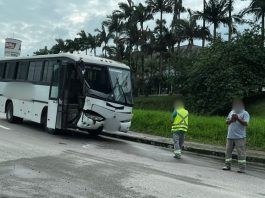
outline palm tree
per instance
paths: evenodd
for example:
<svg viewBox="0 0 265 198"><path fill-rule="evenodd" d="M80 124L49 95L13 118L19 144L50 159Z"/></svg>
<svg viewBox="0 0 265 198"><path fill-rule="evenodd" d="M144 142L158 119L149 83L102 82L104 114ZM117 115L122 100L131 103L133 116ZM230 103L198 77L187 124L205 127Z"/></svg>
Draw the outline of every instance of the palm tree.
<svg viewBox="0 0 265 198"><path fill-rule="evenodd" d="M140 30L143 35L144 29L144 22L148 21L149 20L153 19L153 16L151 12L151 8L149 7L144 6L141 2L138 6L134 6L133 19L139 23L140 25Z"/></svg>
<svg viewBox="0 0 265 198"><path fill-rule="evenodd" d="M204 12L197 11L194 16L195 17L199 19L204 19L209 23L214 25L214 27L213 38L216 39L217 35L217 29L221 23L222 24L226 25L229 24L229 18L227 15L227 13L229 9L229 5L227 1L228 0L209 0L209 2L205 2L205 8Z"/></svg>
<svg viewBox="0 0 265 198"><path fill-rule="evenodd" d="M203 49L205 46L206 34L205 36L203 32L202 45ZM206 5L206 0L203 0L203 13L205 13ZM206 27L206 21L204 17L203 18L203 29L207 28Z"/></svg>
<svg viewBox="0 0 265 198"><path fill-rule="evenodd" d="M133 12L134 6L134 2L131 0L127 0L127 3L121 2L119 4L119 10L114 11L115 13L119 15L119 17L125 20L129 19L129 21L131 17Z"/></svg>
<svg viewBox="0 0 265 198"><path fill-rule="evenodd" d="M173 3L172 0L146 0L146 4L151 8L152 13L160 13L160 20L156 21L159 23L159 40L160 44L162 43L163 35L164 24L163 15L164 13L168 13L172 12ZM160 49L159 67L160 73L162 73L162 55L163 51L160 47L161 51ZM159 88L159 92L160 94L160 90Z"/></svg>
<svg viewBox="0 0 265 198"><path fill-rule="evenodd" d="M80 47L80 43L78 38L73 39L75 40L69 39L68 39L65 41L66 51L72 53L76 51L78 52L81 48Z"/></svg>
<svg viewBox="0 0 265 198"><path fill-rule="evenodd" d="M172 0L173 6L173 18L171 26L172 28L171 33L173 37L172 37L174 41L174 43L178 43L178 46L180 46L181 40L179 37L180 36L176 34L177 32L176 30L177 22L180 18L181 13L186 11L186 10L183 6L183 1L181 0ZM172 49L172 53L174 50L174 46Z"/></svg>
<svg viewBox="0 0 265 198"><path fill-rule="evenodd" d="M53 54L57 54L63 52L67 52L67 48L64 40L62 39L57 39L54 41L58 42L51 48L51 53Z"/></svg>
<svg viewBox="0 0 265 198"><path fill-rule="evenodd" d="M88 36L88 38L90 46L91 52L94 51L94 56L96 56L96 51L97 47L100 47L99 40L98 36L93 35L89 33Z"/></svg>
<svg viewBox="0 0 265 198"><path fill-rule="evenodd" d="M144 23L149 20L153 19L153 15L151 12L151 11L150 7L147 6L146 8L141 2L138 6L134 6L133 20L140 24L140 37L139 44L141 48L141 64L142 78L143 81L144 77L144 69L145 55L143 52L143 46L146 42L147 38L146 37L146 31L144 28Z"/></svg>
<svg viewBox="0 0 265 198"><path fill-rule="evenodd" d="M231 41L233 32L233 21L232 16L233 4L234 0L228 0L229 2L228 1L229 11L229 17L228 15L229 19L229 25L228 23L229 28L229 32L228 35L229 33L228 40Z"/></svg>
<svg viewBox="0 0 265 198"><path fill-rule="evenodd" d="M189 42L188 46L189 46L191 49L194 44L194 39L201 39L205 37L206 38L210 36L210 33L208 28L204 28L198 25L197 22L196 18L194 18L193 14L190 9L188 9L189 17L188 19L181 19L177 21L177 31L180 33L181 37L182 38L183 38Z"/></svg>
<svg viewBox="0 0 265 198"><path fill-rule="evenodd" d="M50 51L47 47L46 45L43 49L39 49L38 51L32 53L35 55L46 55L50 53Z"/></svg>
<svg viewBox="0 0 265 198"><path fill-rule="evenodd" d="M138 21L130 20L124 24L125 28L124 35L125 42L127 46L126 52L127 50L128 54L128 59L129 65L132 69L132 59L133 49L135 45L138 51L139 41L141 37L141 34L139 30L138 31L137 22ZM137 66L135 64L133 69L136 70ZM137 64L137 61L136 62Z"/></svg>
<svg viewBox="0 0 265 198"><path fill-rule="evenodd" d="M114 11L112 14L107 16L107 20L103 21L102 25L108 28L108 32L110 33L114 33L115 37L115 39L118 39L119 38L119 34L121 33L124 26L123 27L123 23L119 14L118 14ZM115 40L114 41L115 43Z"/></svg>
<svg viewBox="0 0 265 198"><path fill-rule="evenodd" d="M158 13L159 11L160 15L160 35L162 35L163 29L163 14L166 13L171 13L172 11L172 7L173 5L172 0L146 0L146 4L151 8L152 13Z"/></svg>
<svg viewBox="0 0 265 198"><path fill-rule="evenodd" d="M132 54L133 46L134 46L137 41L138 43L139 38L137 26L137 21L135 21L135 17L133 17L135 7L134 6L134 2L131 0L127 0L127 2L123 2L119 3L119 10L114 11L114 13L116 13L123 22L123 34L124 42L126 45L126 57L128 60L129 65L131 68L132 62ZM117 39L116 39L117 41L119 40Z"/></svg>
<svg viewBox="0 0 265 198"><path fill-rule="evenodd" d="M265 36L265 1L263 0L252 0L249 6L244 10L243 10L242 14L254 14L255 16L255 20L256 22L260 20L261 20L261 28L262 42L262 46L264 46Z"/></svg>
<svg viewBox="0 0 265 198"><path fill-rule="evenodd" d="M104 56L107 57L107 45L110 39L114 37L113 36L112 33L106 31L106 29L104 25L102 23L101 29L95 29L96 33L97 31L98 33L97 37L99 38L99 43L100 45L104 44L104 45L102 49L103 53L104 51Z"/></svg>
<svg viewBox="0 0 265 198"><path fill-rule="evenodd" d="M181 0L172 0L173 4L173 17L172 24L176 24L175 20L176 21L180 19L180 15L181 13L186 11L186 10L183 6L183 1Z"/></svg>
<svg viewBox="0 0 265 198"><path fill-rule="evenodd" d="M87 33L83 30L82 30L78 33L77 34L80 38L79 37L80 41L80 46L81 50L86 52L86 56L88 53L89 48L90 50L90 45Z"/></svg>

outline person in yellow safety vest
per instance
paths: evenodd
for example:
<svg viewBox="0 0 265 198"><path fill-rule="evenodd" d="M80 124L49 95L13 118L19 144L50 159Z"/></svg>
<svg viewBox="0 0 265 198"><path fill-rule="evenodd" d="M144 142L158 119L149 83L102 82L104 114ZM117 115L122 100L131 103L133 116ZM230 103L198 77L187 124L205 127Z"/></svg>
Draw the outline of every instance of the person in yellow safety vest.
<svg viewBox="0 0 265 198"><path fill-rule="evenodd" d="M188 118L189 114L187 110L185 109L183 100L181 99L177 99L175 103L175 109L172 115L171 120L172 125L171 132L173 133L174 149L174 157L178 159L182 158L181 157L182 150L184 143L185 138L185 134L188 130Z"/></svg>

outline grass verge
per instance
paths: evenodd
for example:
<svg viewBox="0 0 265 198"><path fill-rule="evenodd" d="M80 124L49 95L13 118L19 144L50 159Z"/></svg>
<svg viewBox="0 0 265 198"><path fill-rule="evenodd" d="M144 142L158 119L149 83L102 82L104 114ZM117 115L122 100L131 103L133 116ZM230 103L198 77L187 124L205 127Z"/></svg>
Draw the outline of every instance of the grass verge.
<svg viewBox="0 0 265 198"><path fill-rule="evenodd" d="M187 140L197 142L211 144L225 145L227 132L227 127L225 124L225 117L213 116L204 116L190 115L189 120L189 130L187 134ZM170 131L171 129L171 125L169 121L171 113L163 111L143 110L134 110L134 116L131 130L144 133L165 137L171 137L172 135ZM252 149L265 150L265 140L264 142L265 134L265 119L258 117L253 117L251 121L250 125L248 129L248 146Z"/></svg>

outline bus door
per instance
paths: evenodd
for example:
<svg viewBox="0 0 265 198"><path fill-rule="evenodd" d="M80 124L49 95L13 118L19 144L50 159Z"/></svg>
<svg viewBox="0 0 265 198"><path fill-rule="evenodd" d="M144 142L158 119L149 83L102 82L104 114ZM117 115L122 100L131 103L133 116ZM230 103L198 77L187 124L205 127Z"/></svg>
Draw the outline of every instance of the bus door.
<svg viewBox="0 0 265 198"><path fill-rule="evenodd" d="M59 116L60 105L59 105L61 102L59 98L59 90L60 72L60 65L58 61L54 66L53 69L52 81L50 85L49 99L48 104L47 125L47 128L52 129L60 128L61 127L57 125L60 125L60 114Z"/></svg>
<svg viewBox="0 0 265 198"><path fill-rule="evenodd" d="M62 90L63 106L62 111L63 109L62 116L62 124L63 128L72 128L76 127L76 123L78 122L80 115L80 111L83 107L83 106L80 102L81 97L82 99L83 93L83 86L82 82L79 77L74 63L67 63L64 70L64 77L62 85Z"/></svg>

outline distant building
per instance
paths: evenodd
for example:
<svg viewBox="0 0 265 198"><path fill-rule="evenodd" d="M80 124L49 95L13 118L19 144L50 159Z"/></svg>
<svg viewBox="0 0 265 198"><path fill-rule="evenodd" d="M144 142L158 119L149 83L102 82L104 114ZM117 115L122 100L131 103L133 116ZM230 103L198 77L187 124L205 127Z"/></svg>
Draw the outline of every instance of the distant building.
<svg viewBox="0 0 265 198"><path fill-rule="evenodd" d="M23 41L11 38L6 38L5 41L5 45L4 56L7 57L16 57L20 56L21 52L21 48L22 42Z"/></svg>

